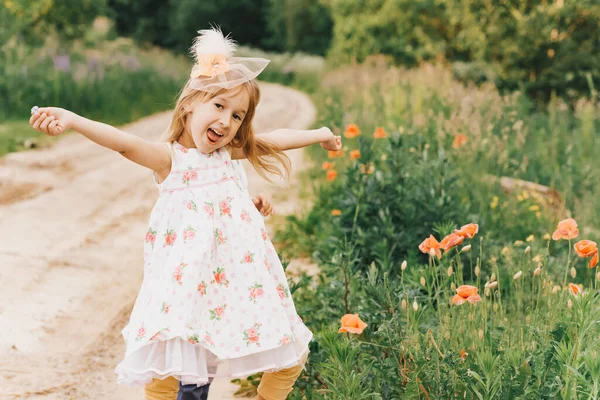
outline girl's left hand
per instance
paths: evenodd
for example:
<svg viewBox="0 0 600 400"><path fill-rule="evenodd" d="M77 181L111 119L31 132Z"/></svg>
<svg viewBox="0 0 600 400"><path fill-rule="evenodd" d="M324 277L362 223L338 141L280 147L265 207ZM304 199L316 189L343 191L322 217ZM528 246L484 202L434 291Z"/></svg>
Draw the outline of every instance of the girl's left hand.
<svg viewBox="0 0 600 400"><path fill-rule="evenodd" d="M257 196L252 198L252 200L254 204L257 209L263 216L267 216L275 214L274 213L274 211L270 197L265 195L259 195Z"/></svg>
<svg viewBox="0 0 600 400"><path fill-rule="evenodd" d="M330 134L330 138L327 140L323 142L321 142L321 146L326 150L331 151L338 151L342 149L342 145L341 136L337 136L333 134L329 128L320 128L322 129L326 129L329 134Z"/></svg>

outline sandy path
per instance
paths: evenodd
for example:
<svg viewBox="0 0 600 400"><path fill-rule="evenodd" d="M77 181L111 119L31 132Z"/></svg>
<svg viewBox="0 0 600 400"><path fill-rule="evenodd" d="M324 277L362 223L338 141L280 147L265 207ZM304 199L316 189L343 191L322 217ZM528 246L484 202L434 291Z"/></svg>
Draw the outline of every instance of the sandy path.
<svg viewBox="0 0 600 400"><path fill-rule="evenodd" d="M52 147L44 150L11 154L0 160L0 399L143 399L142 390L117 386L114 368L125 352L120 330L126 323L142 279L142 243L150 210L157 196L150 172L74 133L65 137ZM306 128L314 121L315 111L309 98L302 93L277 85L264 84L262 88L262 99L255 122L258 133L282 127ZM272 193L278 214L292 213L297 207L292 194L299 180L293 175L289 189L284 190L263 180L247 164L251 193ZM160 113L125 126L124 130L149 138L157 138L168 124L170 113ZM210 400L231 399L236 386L223 379L212 384ZM304 165L301 149L289 153L296 174Z"/></svg>

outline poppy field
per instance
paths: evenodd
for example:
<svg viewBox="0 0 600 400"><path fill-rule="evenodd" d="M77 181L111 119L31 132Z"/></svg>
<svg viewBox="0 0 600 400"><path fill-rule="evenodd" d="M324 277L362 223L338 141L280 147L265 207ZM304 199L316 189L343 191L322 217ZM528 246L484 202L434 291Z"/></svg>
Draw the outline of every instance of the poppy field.
<svg viewBox="0 0 600 400"><path fill-rule="evenodd" d="M345 68L326 75L315 97L320 117L318 125L330 126L345 138L343 151L328 154L312 153L316 165L311 173L313 198L310 210L298 217L289 217L287 227L277 234L284 256L307 256L318 264L321 272L313 281L307 276L292 288L297 310L316 335L306 373L301 376L290 398L365 399L511 399L598 398L600 394L600 362L598 348L600 308L598 258L598 193L593 181L600 171L594 158L598 147L593 138L598 126L598 105L584 99L571 108L554 99L542 110L517 93L503 95L492 86L468 87L455 81L449 71L431 65L408 71L377 63Z"/></svg>

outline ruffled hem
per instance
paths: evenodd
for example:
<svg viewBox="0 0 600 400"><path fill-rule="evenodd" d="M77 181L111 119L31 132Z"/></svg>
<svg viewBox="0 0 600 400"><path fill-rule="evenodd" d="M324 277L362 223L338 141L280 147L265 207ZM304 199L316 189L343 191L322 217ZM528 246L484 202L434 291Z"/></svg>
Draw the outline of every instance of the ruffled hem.
<svg viewBox="0 0 600 400"><path fill-rule="evenodd" d="M153 378L163 379L169 376L173 376L184 384L195 384L199 386L207 384L210 378L243 378L258 372L272 372L293 367L299 364L303 357L308 351L308 344L312 338L312 333L307 340L298 340L276 348L263 351L237 358L220 359L208 349L199 344L192 344L181 338L177 337L164 341L156 341L141 348L128 356L114 370L118 374L117 383L129 386L139 386L151 382Z"/></svg>

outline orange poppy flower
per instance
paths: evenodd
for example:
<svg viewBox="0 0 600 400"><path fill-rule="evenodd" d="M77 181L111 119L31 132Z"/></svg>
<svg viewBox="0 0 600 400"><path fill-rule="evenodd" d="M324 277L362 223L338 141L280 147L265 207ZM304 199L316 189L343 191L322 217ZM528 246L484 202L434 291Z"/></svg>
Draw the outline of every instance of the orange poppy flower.
<svg viewBox="0 0 600 400"><path fill-rule="evenodd" d="M586 258L594 255L598 253L598 248L596 242L589 240L582 240L575 243L574 248L578 256L582 258Z"/></svg>
<svg viewBox="0 0 600 400"><path fill-rule="evenodd" d="M386 132L383 127L377 127L373 135L373 138L376 139L382 139L387 137L388 136Z"/></svg>
<svg viewBox="0 0 600 400"><path fill-rule="evenodd" d="M482 300L480 296L481 295L476 294L475 295L469 296L466 300L472 304L474 304L481 301Z"/></svg>
<svg viewBox="0 0 600 400"><path fill-rule="evenodd" d="M335 180L338 175L338 174L336 170L331 169L327 171L327 173L326 177L327 181L331 181Z"/></svg>
<svg viewBox="0 0 600 400"><path fill-rule="evenodd" d="M436 252L435 253L438 258L441 258L442 256L440 249L440 244L433 235L430 235L430 237L425 239L419 246L419 248L422 252L429 255L432 249Z"/></svg>
<svg viewBox="0 0 600 400"><path fill-rule="evenodd" d="M582 286L571 283L569 283L569 289L571 293L575 296L580 295L578 294L582 293Z"/></svg>
<svg viewBox="0 0 600 400"><path fill-rule="evenodd" d="M476 295L477 295L478 291L478 288L474 286L468 285L460 285L456 290L457 294L462 297L466 299L471 296Z"/></svg>
<svg viewBox="0 0 600 400"><path fill-rule="evenodd" d="M468 353L465 350L461 350L459 354L460 354L460 357L463 361L464 360L468 357Z"/></svg>
<svg viewBox="0 0 600 400"><path fill-rule="evenodd" d="M472 223L471 223L461 227L459 230L456 230L453 232L465 238L469 238L470 239L474 237L478 232L479 227L478 224Z"/></svg>
<svg viewBox="0 0 600 400"><path fill-rule="evenodd" d="M341 210L337 209L335 209L331 211L331 215L334 216L340 216L342 214Z"/></svg>
<svg viewBox="0 0 600 400"><path fill-rule="evenodd" d="M360 135L361 131L359 127L355 124L349 124L346 128L345 133L344 131L344 136L349 139L354 138Z"/></svg>
<svg viewBox="0 0 600 400"><path fill-rule="evenodd" d="M455 135L452 146L455 149L457 149L463 146L464 145L468 142L468 139L466 135L462 134L458 134L456 135Z"/></svg>
<svg viewBox="0 0 600 400"><path fill-rule="evenodd" d="M464 239L465 238L455 233L452 233L443 238L444 239L440 242L440 246L445 252L449 251L452 247L456 246L462 243Z"/></svg>
<svg viewBox="0 0 600 400"><path fill-rule="evenodd" d="M556 241L561 239L570 240L576 238L579 234L579 230L578 230L576 221L572 218L568 218L559 222L556 231L552 235L552 239Z"/></svg>
<svg viewBox="0 0 600 400"><path fill-rule="evenodd" d="M368 165L368 169L367 166L365 164L361 164L360 167L360 169L361 173L365 174L369 174L369 175L373 173L375 168L373 163L369 163Z"/></svg>
<svg viewBox="0 0 600 400"><path fill-rule="evenodd" d="M328 170L334 168L334 164L328 161L322 163L322 169L324 170Z"/></svg>
<svg viewBox="0 0 600 400"><path fill-rule="evenodd" d="M329 158L339 158L343 157L344 152L343 150L340 150L336 151L328 151L328 154Z"/></svg>
<svg viewBox="0 0 600 400"><path fill-rule="evenodd" d="M588 269L589 268L593 268L598 264L599 258L598 253L597 253L595 254L594 254L590 261Z"/></svg>
<svg viewBox="0 0 600 400"><path fill-rule="evenodd" d="M355 149L350 152L350 159L355 160L360 158L360 154L361 155L359 150Z"/></svg>
<svg viewBox="0 0 600 400"><path fill-rule="evenodd" d="M465 300L466 302L465 298L461 297L461 296L457 294L453 296L451 300L451 303L458 306L464 304Z"/></svg>
<svg viewBox="0 0 600 400"><path fill-rule="evenodd" d="M357 314L345 314L341 319L341 327L338 331L338 333L349 332L347 333L361 334L368 325L361 320Z"/></svg>

